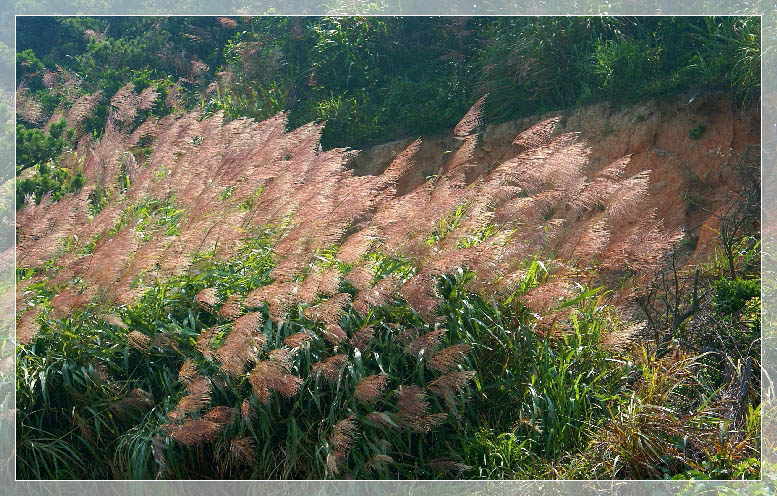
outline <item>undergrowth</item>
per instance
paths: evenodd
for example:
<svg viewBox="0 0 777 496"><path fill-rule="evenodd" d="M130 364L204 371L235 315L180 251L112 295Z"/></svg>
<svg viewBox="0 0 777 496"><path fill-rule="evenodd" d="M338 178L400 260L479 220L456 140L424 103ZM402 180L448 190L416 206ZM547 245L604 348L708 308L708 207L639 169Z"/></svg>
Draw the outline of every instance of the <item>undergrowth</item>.
<svg viewBox="0 0 777 496"><path fill-rule="evenodd" d="M527 274L508 297L486 299L465 289L471 274L462 270L440 277L438 319L428 325L402 301L371 309L363 316L347 305L338 322L348 338L335 343L302 303L288 308L283 320L271 320L265 303L253 309L262 314L259 330L266 338L253 359L272 361L280 349L289 355L288 373L298 379L298 390L270 387L268 397L258 397L250 373L228 374L214 357L237 325L219 312L196 303L203 289L212 288L223 303L271 283L274 230L269 227L250 240L236 256L225 262L201 254L187 274L154 284L134 306L110 308L94 303L64 318L54 319L47 307L52 294L40 287L41 330L31 343L18 349L18 466L20 479L286 478L464 478L757 477L758 457L750 444L757 434L759 406L750 405L740 442L722 432L715 385L700 383L702 359L683 355L656 359L655 350L618 351L600 344L619 324L597 290L584 291L556 306L568 316L558 322L561 336L553 338L538 330L536 318L521 302L521 295L541 283L546 272L539 261L529 262ZM405 278L414 271L410 262L373 252L375 282L394 274ZM192 377L206 378L208 392L195 409L182 409L196 381ZM192 439L182 434L186 425L200 426L215 421L212 433L200 432ZM377 375L383 379L366 394L356 386ZM335 255L323 252L320 263L333 265ZM335 368L321 367L334 357L342 357ZM290 344L301 332L307 336L303 345ZM187 422L176 420L183 410Z"/></svg>

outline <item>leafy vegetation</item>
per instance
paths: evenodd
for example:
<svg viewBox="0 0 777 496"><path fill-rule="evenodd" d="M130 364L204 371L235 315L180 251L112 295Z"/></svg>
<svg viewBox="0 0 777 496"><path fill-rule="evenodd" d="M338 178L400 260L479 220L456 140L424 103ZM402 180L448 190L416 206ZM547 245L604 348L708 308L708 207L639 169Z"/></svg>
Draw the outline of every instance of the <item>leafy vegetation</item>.
<svg viewBox="0 0 777 496"><path fill-rule="evenodd" d="M280 111L289 111L291 128L317 119L328 123L321 140L324 147L347 146L358 148L402 137L443 132L453 126L477 96L489 92L485 120L497 122L600 100L621 104L684 92L697 93L714 89L733 91L744 104L760 93L760 19L756 17L548 17L487 18L361 17L244 18L172 17L167 18L25 17L19 19L18 77L34 91L46 90L40 84L41 73L59 66L78 74L87 93L102 89L108 96L130 81L138 91L152 84L166 91L176 80L192 91L185 92L185 107L200 105L206 113L222 110L228 118L249 117L262 120ZM100 132L101 122L95 121L94 131Z"/></svg>
<svg viewBox="0 0 777 496"><path fill-rule="evenodd" d="M499 120L603 100L621 104L663 97L678 92L698 93L711 90L733 91L742 104L751 101L760 86L758 72L760 65L758 53L760 22L757 18L735 17L598 17L548 17L544 18L504 18L494 23L481 52L479 90L490 94L487 110L491 118Z"/></svg>
<svg viewBox="0 0 777 496"><path fill-rule="evenodd" d="M84 177L81 171L74 172L69 169L41 164L36 167L36 174L31 177L20 179L17 184L16 194L17 196L17 209L22 207L26 200L27 195L32 195L35 202L39 203L45 194L50 194L53 201L57 200L65 194L78 191L84 183Z"/></svg>
<svg viewBox="0 0 777 496"><path fill-rule="evenodd" d="M17 161L16 169L18 174L27 169L36 165L46 164L60 156L73 135L72 130L68 133L66 129L67 121L64 119L52 124L47 133L35 128L27 128L22 125L17 125L16 145Z"/></svg>
<svg viewBox="0 0 777 496"><path fill-rule="evenodd" d="M760 296L760 280L727 279L723 278L715 283L715 298L716 309L723 314L737 314L743 311L748 302L752 299Z"/></svg>
<svg viewBox="0 0 777 496"><path fill-rule="evenodd" d="M67 122L65 118L51 124L47 132L34 128L28 128L21 124L17 124L16 143L16 152L17 156L16 169L18 175L30 168L35 172L22 177L18 182L16 192L17 208L21 208L24 204L27 195L32 195L38 204L44 195L50 193L53 200L59 199L63 194L78 191L84 183L83 172L59 166L58 159L72 141L74 136L73 130L67 128Z"/></svg>

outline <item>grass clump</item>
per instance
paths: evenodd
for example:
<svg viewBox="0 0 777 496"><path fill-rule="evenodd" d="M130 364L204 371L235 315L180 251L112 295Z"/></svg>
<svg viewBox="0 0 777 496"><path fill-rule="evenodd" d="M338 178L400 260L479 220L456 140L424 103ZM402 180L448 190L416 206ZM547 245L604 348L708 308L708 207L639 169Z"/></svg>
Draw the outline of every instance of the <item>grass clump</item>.
<svg viewBox="0 0 777 496"><path fill-rule="evenodd" d="M549 273L539 261L528 262L526 274L509 295L487 299L466 289L472 274L462 269L440 277L435 321L426 324L401 299L373 308L364 315L341 301L342 311L329 314L323 309L336 298L293 303L276 313L272 297L264 301L250 297L258 291L271 296L274 233L269 227L257 235L232 259L221 262L201 253L189 274L154 284L134 306L113 308L92 304L64 318L55 318L42 299L41 330L29 345L19 348L17 369L20 478L591 478L646 478L756 477L759 404L747 403L742 420L733 421L722 412L720 362L679 350L662 356L649 347L619 351L602 344L619 326L599 290L580 289L550 310L557 317L548 325L524 305L525 296L542 288ZM376 283L387 276L405 277L415 269L410 262L371 252ZM248 355L230 344L247 338L255 343ZM333 250L322 252L316 264L336 264ZM754 313L751 297L743 311Z"/></svg>
<svg viewBox="0 0 777 496"><path fill-rule="evenodd" d="M195 272L154 285L134 306L111 309L92 304L60 320L44 310L39 333L29 345L20 348L18 373L20 442L20 478L194 478L334 478L349 474L358 478L408 478L479 477L500 470L506 476L537 469L536 460L556 460L564 451L581 446L587 435L582 427L599 423L622 372L605 359L597 340L604 322L597 303L585 298L574 303L569 335L557 342L547 342L533 331L531 318L517 301L490 302L464 289L470 275L463 271L440 278L439 323L426 325L402 301L373 309L365 316L346 306L336 323L346 336L338 342L327 337L329 326L299 303L288 308L283 321L270 318L266 304L259 305L256 331L263 336L254 356L254 371L227 372L222 352L240 325L218 307L268 285L273 264L271 231L265 231L228 262L197 260ZM408 263L377 256L376 274L404 273ZM497 445L512 468L498 468L495 455L482 468L478 452ZM194 302L205 288L213 288L214 305L210 310ZM220 464L205 463L213 458L226 460Z"/></svg>

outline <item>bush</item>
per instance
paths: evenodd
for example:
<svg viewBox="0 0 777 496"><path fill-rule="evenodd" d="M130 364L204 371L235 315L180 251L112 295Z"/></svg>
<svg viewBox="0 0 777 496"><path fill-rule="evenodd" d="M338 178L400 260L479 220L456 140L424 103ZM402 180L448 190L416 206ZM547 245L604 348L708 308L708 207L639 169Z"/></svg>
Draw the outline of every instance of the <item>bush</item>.
<svg viewBox="0 0 777 496"><path fill-rule="evenodd" d="M648 40L636 40L632 39L616 40L596 41L593 56L592 69L595 87L601 88L601 94L606 98L613 101L634 99L635 95L649 93L653 90L650 86L659 74L660 50Z"/></svg>
<svg viewBox="0 0 777 496"><path fill-rule="evenodd" d="M748 301L752 299L760 296L760 279L734 279L720 278L714 285L715 292L714 301L718 312L725 315L738 315L744 310Z"/></svg>
<svg viewBox="0 0 777 496"><path fill-rule="evenodd" d="M16 190L16 196L17 210L24 206L27 196L31 195L37 205L38 205L46 194L50 194L51 201L57 201L65 194L78 192L85 183L85 177L80 169L75 171L53 165L40 164L37 168L36 173L31 177L18 180Z"/></svg>
<svg viewBox="0 0 777 496"><path fill-rule="evenodd" d="M60 102L40 81L42 70L58 65L81 76L84 91L102 90L109 96L129 81L190 81L184 96L187 108L200 104L205 112L223 110L229 119L245 116L263 120L280 111L288 111L290 129L314 120L328 121L322 137L323 147L364 147L401 138L439 133L452 127L476 99L488 91L485 119L498 122L602 100L620 104L665 96L678 91L729 90L743 105L757 99L760 92L760 19L756 17L596 17L443 18L331 17L237 19L231 29L208 17L136 18L84 18L19 18L18 75L50 113ZM197 75L190 74L193 60L204 63L209 69ZM97 35L87 43L83 35L86 29Z"/></svg>
<svg viewBox="0 0 777 496"><path fill-rule="evenodd" d="M17 175L25 169L38 165L45 164L57 158L70 143L74 136L72 130L67 129L67 122L64 118L51 125L47 133L35 128L27 128L23 125L17 124L16 149L16 167Z"/></svg>

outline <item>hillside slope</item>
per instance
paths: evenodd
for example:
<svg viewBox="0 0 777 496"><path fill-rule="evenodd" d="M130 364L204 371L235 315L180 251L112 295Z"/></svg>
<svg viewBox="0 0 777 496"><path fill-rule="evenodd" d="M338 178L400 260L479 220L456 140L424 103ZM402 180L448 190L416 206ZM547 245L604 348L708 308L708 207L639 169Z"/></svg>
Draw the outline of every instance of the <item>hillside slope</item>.
<svg viewBox="0 0 777 496"><path fill-rule="evenodd" d="M351 279L372 267L358 259L372 248L410 259L420 272L402 286L402 293L421 315L432 316L434 303L431 278L463 265L477 272L472 287L492 291L521 275L527 258L560 261L555 279L580 283L621 280L616 302L629 302L649 281L674 243L686 237L693 262L706 259L715 243L719 217L742 189L740 176L758 157L758 123L753 110L745 114L717 95L703 95L687 106L684 100L647 104L614 111L603 105L582 108L567 115L516 121L459 136L392 143L356 155L337 149L322 153L317 150L320 127L309 125L285 134L282 115L259 124L239 119L223 125L218 114L200 121L196 113L149 120L129 133L127 126L133 115L113 114L101 142L92 144L86 135L68 158L71 167L81 166L89 182L81 191L54 204L27 205L18 215L19 265L41 271L32 281L48 276L63 289L51 303L60 315L104 292L118 303L130 303L143 289L142 281L184 272L194 254L215 250L219 257L229 257L256 227L286 222L275 252L283 262L272 271L278 285L297 282L317 253L344 244L337 258L355 266ZM357 287L366 290L370 277L361 274Z"/></svg>
<svg viewBox="0 0 777 496"><path fill-rule="evenodd" d="M322 124L309 124L288 132L283 113L262 122L182 111L137 123L137 112L159 98L152 89L136 95L130 83L113 97L105 131L97 142L88 133L59 161L87 177L81 190L57 200L30 201L18 212L17 329L19 456L23 476L35 478L436 478L629 477L689 476L706 462L729 477L758 477L758 414L757 285L751 276L758 245L739 249L732 264L733 296L717 301L706 288L700 311L692 265L714 258L715 232L733 209L751 208L758 171L756 110L742 112L715 94L613 110L598 106L483 128L480 99L449 135L397 142L361 152L319 147ZM688 304L703 317L686 325L687 316L650 336L639 332L656 312L682 314ZM657 299L655 283L670 273L677 284L693 281L693 302L677 288ZM721 356L695 353L720 328L728 332ZM707 286L724 270L714 261L702 276ZM687 345L673 345L673 333L682 328ZM650 440L646 448L633 447L631 439ZM730 427L720 448L721 421ZM737 235L758 229L748 224Z"/></svg>

